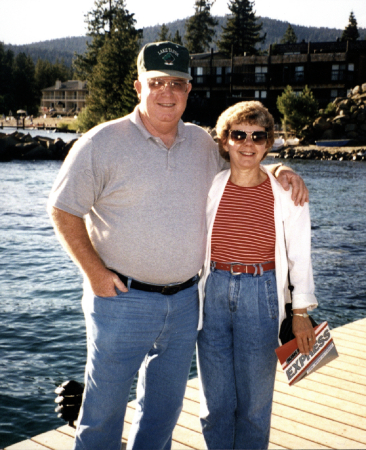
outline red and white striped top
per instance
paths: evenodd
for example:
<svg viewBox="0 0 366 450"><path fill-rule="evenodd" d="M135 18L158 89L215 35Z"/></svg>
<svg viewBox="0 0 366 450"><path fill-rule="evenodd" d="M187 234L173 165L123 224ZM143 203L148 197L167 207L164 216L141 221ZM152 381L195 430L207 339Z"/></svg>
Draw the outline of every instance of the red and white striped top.
<svg viewBox="0 0 366 450"><path fill-rule="evenodd" d="M268 177L265 181L256 187L242 187L235 185L229 180L226 186L218 208L213 228L211 242L211 260L218 262L262 263L268 261L275 261L275 233L274 210L274 198L270 181Z"/></svg>

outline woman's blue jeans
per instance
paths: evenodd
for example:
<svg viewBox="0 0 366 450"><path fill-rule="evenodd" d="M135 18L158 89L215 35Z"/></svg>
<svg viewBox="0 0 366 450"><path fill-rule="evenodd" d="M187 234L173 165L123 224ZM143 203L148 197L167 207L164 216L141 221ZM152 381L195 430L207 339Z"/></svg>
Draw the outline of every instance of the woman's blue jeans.
<svg viewBox="0 0 366 450"><path fill-rule="evenodd" d="M74 450L120 450L125 412L129 397L130 389L136 374L139 370L139 380L137 390L137 407L130 433L127 449L169 449L171 445L171 436L180 413L197 336L198 310L197 284L174 295L165 295L130 289L128 293L119 293L116 297L102 298L84 294L83 305L87 328L88 352L86 369L84 398L80 414L80 422L77 430Z"/></svg>
<svg viewBox="0 0 366 450"><path fill-rule="evenodd" d="M231 275L228 271L213 270L207 279L205 300L203 329L198 335L198 356L201 387L201 425L206 444L209 449L268 449L274 383L277 360L275 350L278 345L278 301L275 274L274 270L264 272L262 276L249 274Z"/></svg>

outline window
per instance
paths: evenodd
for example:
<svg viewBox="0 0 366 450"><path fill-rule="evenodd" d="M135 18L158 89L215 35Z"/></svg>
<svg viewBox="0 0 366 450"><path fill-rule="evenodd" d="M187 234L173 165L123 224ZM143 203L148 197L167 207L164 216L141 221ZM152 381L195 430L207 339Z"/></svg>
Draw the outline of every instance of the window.
<svg viewBox="0 0 366 450"><path fill-rule="evenodd" d="M296 66L295 69L295 81L301 82L299 81L304 81L304 66Z"/></svg>
<svg viewBox="0 0 366 450"><path fill-rule="evenodd" d="M336 98L338 97L338 90L336 89L332 89L330 94L331 100L332 101Z"/></svg>
<svg viewBox="0 0 366 450"><path fill-rule="evenodd" d="M267 78L268 68L267 66L255 66L255 83L265 83Z"/></svg>
<svg viewBox="0 0 366 450"><path fill-rule="evenodd" d="M255 98L258 99L263 99L267 98L267 91L261 90L263 91L257 90L255 92Z"/></svg>
<svg viewBox="0 0 366 450"><path fill-rule="evenodd" d="M223 73L222 67L216 67L216 82L217 84L221 84L223 79L222 77L222 73Z"/></svg>
<svg viewBox="0 0 366 450"><path fill-rule="evenodd" d="M331 80L334 81L342 81L345 79L345 75L346 65L344 64L334 64L332 65Z"/></svg>
<svg viewBox="0 0 366 450"><path fill-rule="evenodd" d="M197 84L202 84L203 82L203 67L197 67L196 74L196 80Z"/></svg>

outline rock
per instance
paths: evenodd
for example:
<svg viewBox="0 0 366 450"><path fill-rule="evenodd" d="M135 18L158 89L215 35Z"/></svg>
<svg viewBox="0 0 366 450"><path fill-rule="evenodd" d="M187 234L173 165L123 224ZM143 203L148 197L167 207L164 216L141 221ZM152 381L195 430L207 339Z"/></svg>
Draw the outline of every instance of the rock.
<svg viewBox="0 0 366 450"><path fill-rule="evenodd" d="M13 157L16 147L15 147L18 142L18 140L12 135L3 135L0 139L0 162L6 162L10 161L15 158Z"/></svg>
<svg viewBox="0 0 366 450"><path fill-rule="evenodd" d="M351 90L352 96L353 96L362 92L362 90L361 86L355 86L352 90L352 92Z"/></svg>
<svg viewBox="0 0 366 450"><path fill-rule="evenodd" d="M345 130L346 134L348 132L355 131L357 129L357 125L355 124L350 123L345 125Z"/></svg>
<svg viewBox="0 0 366 450"><path fill-rule="evenodd" d="M8 162L15 159L26 160L64 160L73 144L78 139L74 139L66 145L61 138L54 139L46 137L42 137L38 136L33 138L28 134L26 134L15 131L14 133L8 134L0 133L0 162Z"/></svg>
<svg viewBox="0 0 366 450"><path fill-rule="evenodd" d="M34 148L25 154L24 155L22 159L27 160L53 160L54 158L52 152L48 149L44 148L44 146L40 145L36 145L38 146Z"/></svg>

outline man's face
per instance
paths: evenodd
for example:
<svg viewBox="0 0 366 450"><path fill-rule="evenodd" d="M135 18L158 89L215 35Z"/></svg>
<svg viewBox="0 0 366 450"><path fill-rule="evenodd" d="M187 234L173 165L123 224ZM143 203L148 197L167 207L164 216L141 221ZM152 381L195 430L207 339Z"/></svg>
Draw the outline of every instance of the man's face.
<svg viewBox="0 0 366 450"><path fill-rule="evenodd" d="M147 120L157 131L161 127L165 127L169 124L173 126L177 125L185 109L189 92L193 86L184 79L175 77L158 77L156 78L150 78L135 82L135 87L140 99L139 109L143 119Z"/></svg>

